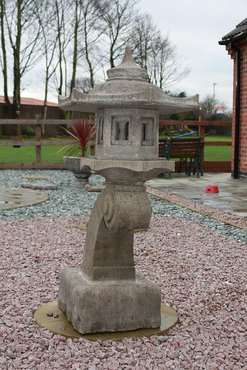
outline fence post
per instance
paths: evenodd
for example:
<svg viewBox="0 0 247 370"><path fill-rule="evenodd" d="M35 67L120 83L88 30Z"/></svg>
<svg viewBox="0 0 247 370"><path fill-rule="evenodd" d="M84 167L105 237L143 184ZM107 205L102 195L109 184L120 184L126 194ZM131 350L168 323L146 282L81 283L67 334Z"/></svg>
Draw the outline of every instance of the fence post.
<svg viewBox="0 0 247 370"><path fill-rule="evenodd" d="M200 138L201 138L200 158L201 166L201 174L203 174L204 160L204 154L205 136L205 126L203 126L199 125L198 133ZM199 112L199 124L202 120L202 109L200 105Z"/></svg>
<svg viewBox="0 0 247 370"><path fill-rule="evenodd" d="M42 126L40 122L41 117L40 115L36 115L36 118L35 116L37 123L36 121L35 132L35 155L36 163L41 163L41 142Z"/></svg>

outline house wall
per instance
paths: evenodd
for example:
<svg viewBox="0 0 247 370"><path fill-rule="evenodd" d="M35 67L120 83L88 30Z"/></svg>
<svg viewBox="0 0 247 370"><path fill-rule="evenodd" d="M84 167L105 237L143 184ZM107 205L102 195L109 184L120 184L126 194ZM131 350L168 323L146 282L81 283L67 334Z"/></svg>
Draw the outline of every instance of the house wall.
<svg viewBox="0 0 247 370"><path fill-rule="evenodd" d="M235 44L235 48L240 48L241 52L241 60L240 81L241 79L240 88L240 96L241 94L240 103L240 141L239 146L240 144L239 159L239 168L240 176L247 176L247 39ZM234 67L233 100L233 123L232 130L233 153L234 155L234 150L235 136L234 138L235 130L235 105L236 83L236 70L237 66L235 54L233 50L228 50L234 60ZM232 162L232 171L233 169L233 160Z"/></svg>

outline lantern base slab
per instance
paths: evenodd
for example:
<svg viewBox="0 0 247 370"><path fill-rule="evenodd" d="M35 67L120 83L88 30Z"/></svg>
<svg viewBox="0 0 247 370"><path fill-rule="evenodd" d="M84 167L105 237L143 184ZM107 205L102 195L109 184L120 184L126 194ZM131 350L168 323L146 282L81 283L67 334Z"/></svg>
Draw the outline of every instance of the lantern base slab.
<svg viewBox="0 0 247 370"><path fill-rule="evenodd" d="M82 334L106 332L113 332L135 330L142 328L159 328L161 321L160 309L161 301L161 297L160 288L153 283L143 278L138 277L134 280L117 280L93 281L88 279L81 269L63 269L60 274L59 307L65 312L68 319L72 324L76 331Z"/></svg>

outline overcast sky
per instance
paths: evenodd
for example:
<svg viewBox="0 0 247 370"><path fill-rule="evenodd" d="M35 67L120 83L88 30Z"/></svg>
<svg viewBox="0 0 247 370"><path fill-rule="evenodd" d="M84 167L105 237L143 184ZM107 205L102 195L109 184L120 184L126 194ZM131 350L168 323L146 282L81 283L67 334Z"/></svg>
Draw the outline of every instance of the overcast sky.
<svg viewBox="0 0 247 370"><path fill-rule="evenodd" d="M154 21L158 26L164 35L168 35L170 40L177 48L178 53L191 70L189 76L173 87L181 91L186 91L188 95L193 95L198 92L201 100L207 95L213 95L213 84L216 83L215 89L216 97L220 101L224 101L230 109L232 105L232 74L233 62L226 52L225 47L218 44L222 37L234 28L239 23L247 17L247 0L139 0L140 9L152 15Z"/></svg>

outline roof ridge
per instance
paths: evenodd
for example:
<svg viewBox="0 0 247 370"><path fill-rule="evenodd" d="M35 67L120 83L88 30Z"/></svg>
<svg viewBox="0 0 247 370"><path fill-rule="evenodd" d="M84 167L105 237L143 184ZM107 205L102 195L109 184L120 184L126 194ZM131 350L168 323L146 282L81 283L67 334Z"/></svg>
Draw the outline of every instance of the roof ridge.
<svg viewBox="0 0 247 370"><path fill-rule="evenodd" d="M239 23L238 24L233 30L229 32L224 36L223 36L221 41L219 41L220 45L226 45L226 44L236 40L239 40L247 37L247 18L245 18Z"/></svg>
<svg viewBox="0 0 247 370"><path fill-rule="evenodd" d="M237 23L236 28L240 27L244 25L247 25L247 18L246 18L238 24Z"/></svg>

